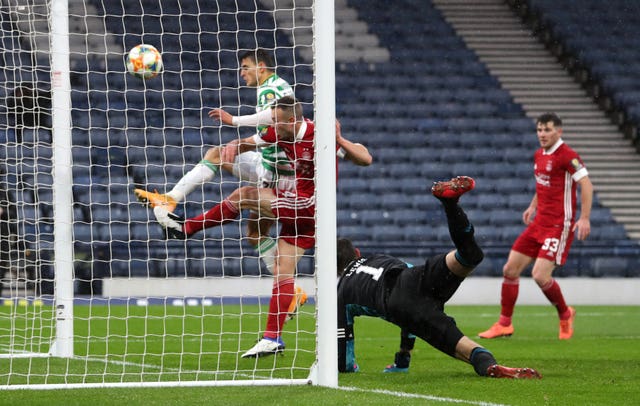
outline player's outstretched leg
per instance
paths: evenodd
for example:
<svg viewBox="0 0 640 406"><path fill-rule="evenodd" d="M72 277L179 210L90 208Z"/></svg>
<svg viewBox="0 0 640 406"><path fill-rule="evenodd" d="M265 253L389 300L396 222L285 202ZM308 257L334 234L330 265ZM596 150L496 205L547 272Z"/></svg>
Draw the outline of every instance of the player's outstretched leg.
<svg viewBox="0 0 640 406"><path fill-rule="evenodd" d="M432 187L432 194L439 199L457 199L465 193L475 188L475 182L473 178L466 176L459 176L446 181L435 182Z"/></svg>
<svg viewBox="0 0 640 406"><path fill-rule="evenodd" d="M494 364L487 369L486 376L494 378L522 379L542 379L542 375L534 369L530 368L512 368L504 366L498 364Z"/></svg>
<svg viewBox="0 0 640 406"><path fill-rule="evenodd" d="M143 189L135 188L134 193L138 200L143 203L147 203L151 208L160 207L164 207L167 211L172 212L176 209L177 203L175 199L170 196L166 194L161 194L156 191L151 192Z"/></svg>
<svg viewBox="0 0 640 406"><path fill-rule="evenodd" d="M511 368L498 364L492 353L488 350L482 347L476 347L470 352L469 361L478 375L495 378L526 379L541 379L542 375L534 369L528 368ZM464 336L458 344L462 349L464 346L475 345L477 344L465 337ZM456 351L459 351L457 347Z"/></svg>
<svg viewBox="0 0 640 406"><path fill-rule="evenodd" d="M455 254L457 261L465 267L471 269L475 268L482 261L484 257L483 251L478 245L474 237L474 228L463 209L458 203L460 196L469 191L474 189L475 185L474 179L466 176L458 176L448 181L434 182L432 189L432 194L439 199L442 204L446 214L449 231L452 240L456 248Z"/></svg>
<svg viewBox="0 0 640 406"><path fill-rule="evenodd" d="M182 240L186 239L186 234L184 231L184 219L173 213L163 206L154 206L154 215L162 227L165 234L165 239L178 239Z"/></svg>

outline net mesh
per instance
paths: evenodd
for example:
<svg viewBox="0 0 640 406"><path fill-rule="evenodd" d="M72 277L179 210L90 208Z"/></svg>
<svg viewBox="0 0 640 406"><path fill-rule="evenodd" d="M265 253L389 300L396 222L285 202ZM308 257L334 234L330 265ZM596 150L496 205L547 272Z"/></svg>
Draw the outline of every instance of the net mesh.
<svg viewBox="0 0 640 406"><path fill-rule="evenodd" d="M210 147L253 134L256 128L223 126L207 116L210 109L220 107L234 115L255 114L257 89L245 85L239 74L238 54L261 47L273 55L277 74L290 83L310 118L313 110L312 33L312 1L245 1L214 2L201 0L69 1L69 27L72 137L74 277L74 356L71 360L46 357L55 338L53 219L53 201L50 55L56 44L49 44L49 3L43 0L1 0L0 5L0 135L2 207L2 299L5 305L0 310L0 380L7 384L80 383L305 378L315 357L315 322L311 304L306 306L285 327L286 356L255 360L239 358L263 332L273 278L246 237L247 216L181 241L167 241L151 210L137 201L133 189L167 191L200 160ZM210 209L243 183L222 170L212 180L196 187L176 209L177 215L189 217ZM145 81L126 73L124 57L137 44L153 44L161 53L165 70L158 76ZM313 294L313 264L313 256L305 255L298 264L298 282Z"/></svg>

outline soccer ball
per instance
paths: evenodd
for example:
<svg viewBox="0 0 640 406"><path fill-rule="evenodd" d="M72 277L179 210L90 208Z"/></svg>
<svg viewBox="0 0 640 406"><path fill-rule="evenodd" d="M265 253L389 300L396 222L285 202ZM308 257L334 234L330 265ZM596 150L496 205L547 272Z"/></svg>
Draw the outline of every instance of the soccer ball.
<svg viewBox="0 0 640 406"><path fill-rule="evenodd" d="M128 72L134 76L144 79L149 79L158 75L163 70L163 64L161 54L153 45L141 44L132 48L129 52L126 59L126 64Z"/></svg>

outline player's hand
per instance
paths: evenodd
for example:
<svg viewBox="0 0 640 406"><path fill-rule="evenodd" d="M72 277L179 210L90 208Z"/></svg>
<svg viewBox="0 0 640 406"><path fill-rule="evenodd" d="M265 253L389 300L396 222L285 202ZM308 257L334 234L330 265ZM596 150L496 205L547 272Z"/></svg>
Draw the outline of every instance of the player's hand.
<svg viewBox="0 0 640 406"><path fill-rule="evenodd" d="M213 109L209 111L208 115L215 120L217 120L226 125L232 125L233 123L233 116L229 113L223 110L218 108L219 109Z"/></svg>
<svg viewBox="0 0 640 406"><path fill-rule="evenodd" d="M574 225L572 228L572 232L576 230L577 230L577 234L576 235L579 241L580 240L585 240L588 236L590 233L590 220L588 219L584 219L580 218Z"/></svg>
<svg viewBox="0 0 640 406"><path fill-rule="evenodd" d="M237 141L232 141L224 146L221 152L221 159L222 163L233 163L238 153L238 146L239 142Z"/></svg>
<svg viewBox="0 0 640 406"><path fill-rule="evenodd" d="M336 136L336 140L340 140L342 138L341 131L341 126L339 120L336 119L335 128Z"/></svg>
<svg viewBox="0 0 640 406"><path fill-rule="evenodd" d="M523 212L523 214L522 218L525 225L529 225L533 219L533 217L535 213L535 208L529 207Z"/></svg>

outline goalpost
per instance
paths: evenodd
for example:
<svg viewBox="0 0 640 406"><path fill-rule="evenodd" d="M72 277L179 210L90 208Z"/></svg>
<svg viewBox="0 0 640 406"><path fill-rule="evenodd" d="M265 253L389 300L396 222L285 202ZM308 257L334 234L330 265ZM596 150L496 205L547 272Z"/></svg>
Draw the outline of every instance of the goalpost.
<svg viewBox="0 0 640 406"><path fill-rule="evenodd" d="M0 389L42 389L110 387L316 384L337 387L337 365L335 263L335 155L334 0L238 0L223 3L200 0L83 0L0 0L0 205L2 240L0 248ZM255 113L255 88L248 88L240 77L238 54L261 47L273 54L277 74L289 82L305 108L305 115L316 122L316 219L316 248L298 262L296 283L305 289L310 299L283 328L284 354L256 359L240 357L263 333L273 279L246 237L246 213L239 220L182 241L166 241L152 211L135 200L134 187L167 191L213 147L253 133L254 128L222 126L206 115L210 109L220 107L235 115ZM188 218L206 211L244 183L222 170L210 181L195 189L175 211ZM158 77L144 81L127 74L123 57L132 46L142 43L153 45L161 51L165 70Z"/></svg>

